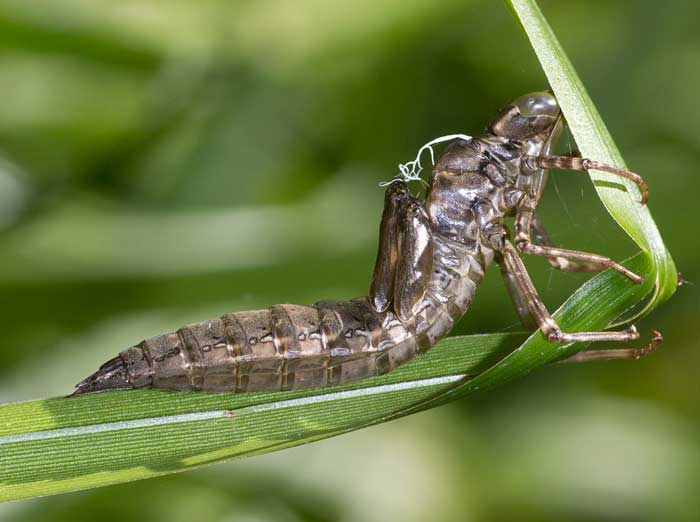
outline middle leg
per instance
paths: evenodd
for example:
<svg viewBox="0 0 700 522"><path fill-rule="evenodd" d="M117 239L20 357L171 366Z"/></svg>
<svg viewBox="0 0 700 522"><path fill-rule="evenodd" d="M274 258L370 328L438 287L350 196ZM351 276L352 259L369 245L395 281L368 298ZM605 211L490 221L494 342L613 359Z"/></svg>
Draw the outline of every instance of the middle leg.
<svg viewBox="0 0 700 522"><path fill-rule="evenodd" d="M533 201L529 196L525 195L518 204L515 221L515 242L517 250L523 253L545 257L549 259L570 260L593 269L602 270L611 268L621 273L635 283L640 285L643 281L642 277L609 258L601 255L556 247L539 245L532 243L531 234L535 206Z"/></svg>
<svg viewBox="0 0 700 522"><path fill-rule="evenodd" d="M601 270L601 266L597 264L585 261L578 261L562 257L547 257L547 260L553 268L563 271L576 272L592 272ZM537 213L535 212L532 217L531 230L531 234L532 242L536 245L555 248L556 246L550 237L547 231Z"/></svg>

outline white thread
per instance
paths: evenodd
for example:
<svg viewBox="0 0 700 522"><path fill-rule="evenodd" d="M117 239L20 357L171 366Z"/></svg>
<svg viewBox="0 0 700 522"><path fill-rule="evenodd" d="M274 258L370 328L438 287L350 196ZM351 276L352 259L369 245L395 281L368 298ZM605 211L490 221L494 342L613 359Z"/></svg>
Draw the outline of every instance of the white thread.
<svg viewBox="0 0 700 522"><path fill-rule="evenodd" d="M421 181L425 182L420 176L423 169L420 159L421 156L426 149L430 152L432 165L436 164L432 146L444 142L459 139L470 141L473 137L462 134L452 134L436 138L425 144L419 150L415 160L402 164L398 164L399 174L389 181L385 182L380 182L378 186L385 187L397 181L403 180L404 182L417 181Z"/></svg>

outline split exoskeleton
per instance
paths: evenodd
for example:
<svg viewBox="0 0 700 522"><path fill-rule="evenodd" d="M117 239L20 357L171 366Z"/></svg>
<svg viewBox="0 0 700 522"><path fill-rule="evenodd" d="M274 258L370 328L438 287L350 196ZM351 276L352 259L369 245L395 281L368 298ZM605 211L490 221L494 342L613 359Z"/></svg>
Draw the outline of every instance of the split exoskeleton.
<svg viewBox="0 0 700 522"><path fill-rule="evenodd" d="M533 93L519 98L500 111L480 138L456 139L446 146L434 165L424 202L410 193L403 177L397 177L388 185L380 228L378 253L369 295L346 301L322 301L309 306L277 305L265 310L232 313L142 341L104 364L98 371L77 385L76 395L106 390L149 387L179 390L228 391L282 391L341 384L388 372L429 349L448 333L467 310L488 265L495 259L524 325L538 328L553 342L627 341L639 338L635 330L592 332L563 332L541 300L519 255L524 254L543 256L556 268L569 271L616 270L638 285L643 279L607 257L552 246L536 212L548 169L603 170L634 181L641 191L640 205L645 203L649 191L639 175L588 159L551 155L552 148L565 123L555 97L548 93ZM637 357L647 350L623 349L577 353L576 359ZM507 216L515 216L514 234L512 242L504 222Z"/></svg>

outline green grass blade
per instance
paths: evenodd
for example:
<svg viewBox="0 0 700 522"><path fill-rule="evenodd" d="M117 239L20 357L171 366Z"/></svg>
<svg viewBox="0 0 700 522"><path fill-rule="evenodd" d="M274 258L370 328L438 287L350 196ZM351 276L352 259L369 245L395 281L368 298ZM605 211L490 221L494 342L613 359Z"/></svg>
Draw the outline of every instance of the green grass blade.
<svg viewBox="0 0 700 522"><path fill-rule="evenodd" d="M583 156L615 165L622 168L628 168L609 132L575 70L537 4L535 0L507 0L526 33L565 115L569 127ZM649 310L672 295L677 285L677 272L673 261L664 244L648 209L639 204L640 194L633 182L599 171L590 171L590 175L601 200L610 214L643 251L647 252L653 260L652 270L644 275L655 279L654 293L646 308L639 315ZM653 205L653 173L642 173L652 178L650 200Z"/></svg>
<svg viewBox="0 0 700 522"><path fill-rule="evenodd" d="M369 379L348 386L302 392L235 394L193 394L145 390L107 393L70 399L60 398L0 405L0 501L51 494L155 476L187 469L220 460L268 452L320 439L379 422L445 391L461 379L478 374L502 358L522 341L523 336L516 334L494 334L450 338L424 356L386 376Z"/></svg>
<svg viewBox="0 0 700 522"><path fill-rule="evenodd" d="M260 454L316 440L392 419L502 384L575 352L580 347L551 344L538 331L521 344L523 336L504 334L458 337L441 342L433 351L388 375L339 388L286 393L232 394L185 394L151 391L114 392L69 399L52 399L0 406L0 501L59 493L175 472L225 459ZM634 285L616 272L608 271L594 277L573 294L554 315L565 331L602 330L651 295L643 314L674 293L676 272L647 208L639 207L637 190L603 173L591 173L597 190L608 211L643 250L628 261L627 266L646 277L643 285ZM623 166L622 159L578 77L534 1L510 1L511 6L525 28L564 111L578 145L585 156Z"/></svg>

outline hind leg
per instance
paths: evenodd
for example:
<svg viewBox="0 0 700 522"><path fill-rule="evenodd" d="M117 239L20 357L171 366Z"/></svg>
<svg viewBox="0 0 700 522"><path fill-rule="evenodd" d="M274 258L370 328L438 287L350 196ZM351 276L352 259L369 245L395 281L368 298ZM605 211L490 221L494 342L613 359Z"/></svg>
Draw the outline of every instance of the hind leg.
<svg viewBox="0 0 700 522"><path fill-rule="evenodd" d="M512 283L512 291L517 295L516 306L522 306L526 307L537 325L549 341L562 343L581 342L614 341L623 342L638 339L639 335L633 328L622 331L580 332L571 333L563 332L542 301L528 274L526 269L515 248L510 242L504 238L500 253L502 257L502 269Z"/></svg>
<svg viewBox="0 0 700 522"><path fill-rule="evenodd" d="M558 363L573 363L595 361L630 359L638 359L656 350L663 343L663 337L658 331L653 330L652 338L648 344L641 348L618 349L600 350L589 350L581 351L567 358L558 361Z"/></svg>

